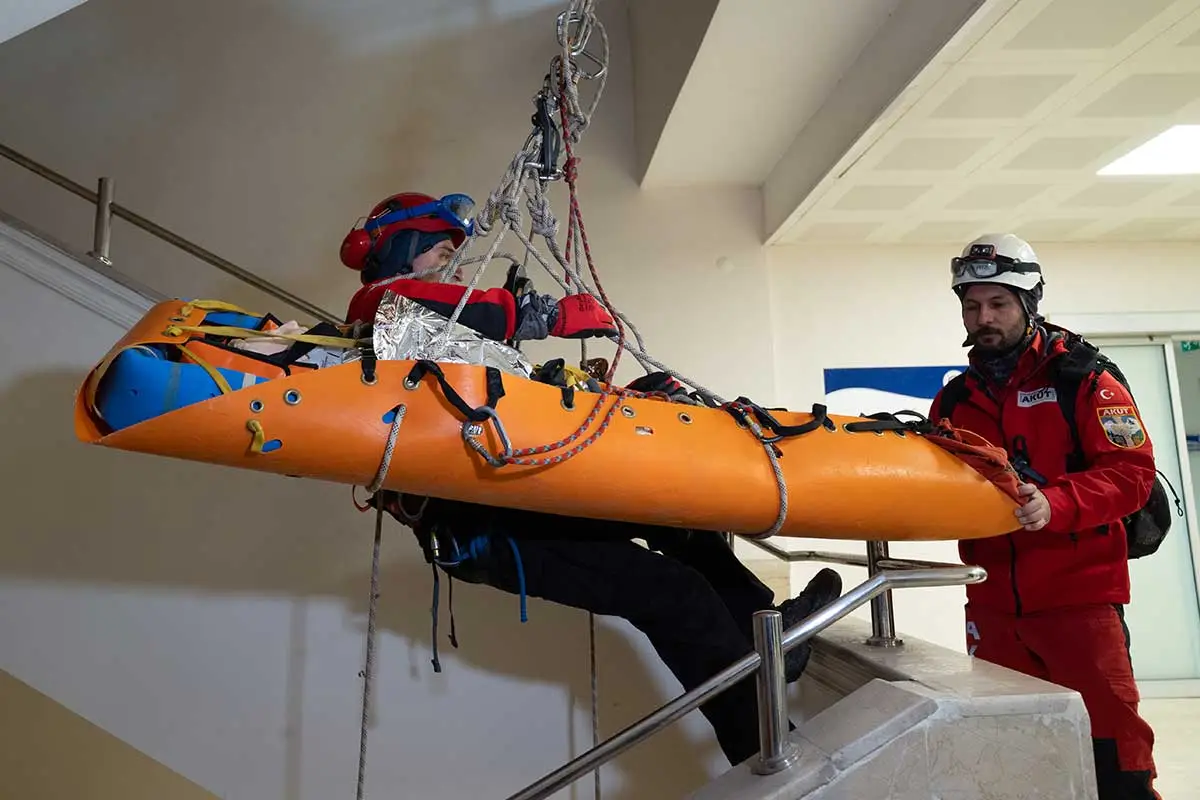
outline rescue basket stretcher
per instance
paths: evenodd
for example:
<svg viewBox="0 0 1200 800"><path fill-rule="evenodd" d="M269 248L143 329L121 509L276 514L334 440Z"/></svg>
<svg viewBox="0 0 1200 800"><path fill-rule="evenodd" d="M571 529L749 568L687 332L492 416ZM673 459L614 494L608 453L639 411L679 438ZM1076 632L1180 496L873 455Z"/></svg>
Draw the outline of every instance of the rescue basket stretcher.
<svg viewBox="0 0 1200 800"><path fill-rule="evenodd" d="M902 426L872 426L865 418L785 411L769 411L772 420L801 434L762 438L748 419L726 409L676 403L614 387L604 393L573 391L475 364L366 358L322 367L283 367L222 345L220 332L231 324L268 332L278 322L269 316L249 318L223 304L169 300L152 307L86 376L75 397L74 424L78 440L121 450L312 479L526 510L755 535L777 526L777 535L834 539L945 540L991 537L1015 529L1013 492L963 457L981 449L964 443L956 448ZM782 500L778 478L763 445L773 446L787 497L786 517L777 525ZM578 450L563 459L563 447Z"/></svg>

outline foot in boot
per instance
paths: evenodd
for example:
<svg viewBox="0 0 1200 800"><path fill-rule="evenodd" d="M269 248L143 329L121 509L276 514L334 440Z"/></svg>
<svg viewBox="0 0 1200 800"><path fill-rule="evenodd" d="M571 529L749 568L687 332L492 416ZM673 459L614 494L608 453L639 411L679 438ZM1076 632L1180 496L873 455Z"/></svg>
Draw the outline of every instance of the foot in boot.
<svg viewBox="0 0 1200 800"><path fill-rule="evenodd" d="M823 568L812 578L801 593L795 597L787 600L777 607L782 616L782 624L785 631L835 600L842 594L842 583L839 573L829 568ZM811 653L810 641L805 641L785 655L785 676L788 683L796 681L804 671Z"/></svg>

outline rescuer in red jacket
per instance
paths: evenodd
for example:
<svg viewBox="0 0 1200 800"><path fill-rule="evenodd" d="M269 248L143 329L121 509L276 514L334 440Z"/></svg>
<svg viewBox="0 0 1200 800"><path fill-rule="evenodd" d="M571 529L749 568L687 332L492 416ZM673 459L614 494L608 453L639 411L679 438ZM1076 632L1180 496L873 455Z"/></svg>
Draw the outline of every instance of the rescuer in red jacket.
<svg viewBox="0 0 1200 800"><path fill-rule="evenodd" d="M1121 518L1145 505L1156 476L1153 447L1132 396L1110 372L1083 381L1073 402L1082 464L1068 464L1075 445L1057 398L1053 371L1067 352L1065 330L1047 324L1037 311L1045 283L1033 248L1013 234L984 236L968 245L951 263L952 286L959 298L970 351L968 372L945 386L932 403L930 418L948 417L955 426L970 430L1005 448L1025 481L1021 489L1028 501L1016 511L1015 530L999 537L959 542L961 559L987 569L987 581L967 587L966 632L968 652L977 657L1079 691L1091 718L1100 800L1154 798L1153 730L1138 714L1139 693L1132 672L1122 606L1131 602L1126 537Z"/></svg>

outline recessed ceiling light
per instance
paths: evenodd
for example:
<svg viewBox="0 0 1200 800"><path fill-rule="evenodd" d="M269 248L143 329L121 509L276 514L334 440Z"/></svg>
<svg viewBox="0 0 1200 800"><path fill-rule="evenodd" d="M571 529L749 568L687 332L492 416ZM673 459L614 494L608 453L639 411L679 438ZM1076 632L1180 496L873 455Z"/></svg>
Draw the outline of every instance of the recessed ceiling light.
<svg viewBox="0 0 1200 800"><path fill-rule="evenodd" d="M1125 175L1185 175L1200 174L1200 125L1176 125L1167 130L1096 172L1102 176Z"/></svg>

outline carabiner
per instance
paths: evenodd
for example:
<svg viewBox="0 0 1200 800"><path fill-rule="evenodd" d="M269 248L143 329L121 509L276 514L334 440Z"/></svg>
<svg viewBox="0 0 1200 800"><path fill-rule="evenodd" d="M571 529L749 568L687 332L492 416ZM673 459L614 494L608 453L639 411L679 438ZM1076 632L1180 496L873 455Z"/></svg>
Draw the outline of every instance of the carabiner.
<svg viewBox="0 0 1200 800"><path fill-rule="evenodd" d="M593 15L564 11L557 16L557 39L560 46L567 47L568 27L572 25L578 25L578 36L570 46L570 54L576 56L583 52L590 38L594 21Z"/></svg>
<svg viewBox="0 0 1200 800"><path fill-rule="evenodd" d="M503 449L499 456L493 456L482 443L475 439L475 435L470 429L475 425L480 425L480 433L482 433L482 427L479 423L468 420L463 423L462 432L464 440L493 466L498 467L505 466L513 455L513 449L505 427L494 409L486 405L475 408L475 412L483 414L491 419L501 441Z"/></svg>

